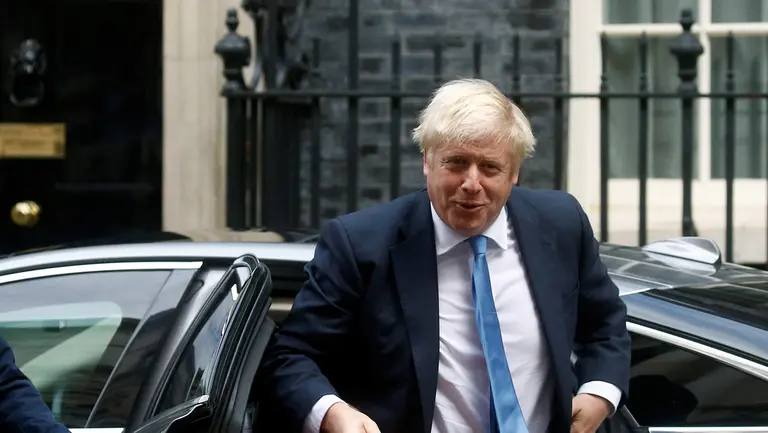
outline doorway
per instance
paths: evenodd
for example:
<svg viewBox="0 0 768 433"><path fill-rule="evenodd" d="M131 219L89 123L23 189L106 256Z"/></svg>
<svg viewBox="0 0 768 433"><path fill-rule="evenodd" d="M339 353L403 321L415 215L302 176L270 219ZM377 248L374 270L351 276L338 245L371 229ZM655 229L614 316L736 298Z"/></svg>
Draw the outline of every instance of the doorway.
<svg viewBox="0 0 768 433"><path fill-rule="evenodd" d="M131 231L154 231L161 229L162 165L162 59L163 0L0 0L0 254Z"/></svg>

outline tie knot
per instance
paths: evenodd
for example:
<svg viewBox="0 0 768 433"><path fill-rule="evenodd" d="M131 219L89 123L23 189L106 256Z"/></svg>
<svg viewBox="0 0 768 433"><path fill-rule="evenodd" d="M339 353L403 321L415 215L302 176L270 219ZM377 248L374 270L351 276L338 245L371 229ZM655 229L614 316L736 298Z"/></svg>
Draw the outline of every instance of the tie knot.
<svg viewBox="0 0 768 433"><path fill-rule="evenodd" d="M486 253L487 247L487 239L484 235L480 235L469 238L469 241L472 249L475 256Z"/></svg>

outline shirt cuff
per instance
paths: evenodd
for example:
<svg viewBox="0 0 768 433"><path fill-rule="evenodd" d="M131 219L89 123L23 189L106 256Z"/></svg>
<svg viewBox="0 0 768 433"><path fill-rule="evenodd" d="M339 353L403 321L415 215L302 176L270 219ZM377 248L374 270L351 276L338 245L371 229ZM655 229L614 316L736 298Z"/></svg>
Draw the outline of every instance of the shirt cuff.
<svg viewBox="0 0 768 433"><path fill-rule="evenodd" d="M305 433L319 433L322 422L329 408L335 403L344 402L338 396L330 394L322 397L317 401L306 418L304 424L302 432Z"/></svg>
<svg viewBox="0 0 768 433"><path fill-rule="evenodd" d="M589 394L604 398L606 400L611 404L613 409L611 415L615 413L621 400L621 392L619 388L614 385L607 382L599 381L592 381L584 384L578 389L578 394Z"/></svg>

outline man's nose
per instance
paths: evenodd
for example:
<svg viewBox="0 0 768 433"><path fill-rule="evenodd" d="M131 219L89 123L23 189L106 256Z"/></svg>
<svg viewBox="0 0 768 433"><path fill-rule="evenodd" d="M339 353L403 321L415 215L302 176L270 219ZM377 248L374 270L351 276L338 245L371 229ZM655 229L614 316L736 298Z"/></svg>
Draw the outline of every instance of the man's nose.
<svg viewBox="0 0 768 433"><path fill-rule="evenodd" d="M466 173L462 187L463 190L468 193L476 193L480 192L482 188L479 181L480 177L479 170L477 166L473 164L469 168Z"/></svg>

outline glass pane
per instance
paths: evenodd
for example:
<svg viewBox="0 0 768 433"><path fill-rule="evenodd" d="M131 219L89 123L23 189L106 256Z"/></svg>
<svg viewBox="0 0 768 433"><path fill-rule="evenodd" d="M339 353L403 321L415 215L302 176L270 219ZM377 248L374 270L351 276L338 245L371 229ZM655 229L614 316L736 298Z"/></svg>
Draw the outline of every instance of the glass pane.
<svg viewBox="0 0 768 433"><path fill-rule="evenodd" d="M767 99L759 97L737 99L735 105L735 169L736 177L747 178L764 178L766 174L766 141L768 137L766 130L768 120ZM737 92L760 94L768 91L767 81L768 75L768 37L736 37L734 41L734 75ZM725 178L726 103L724 99L713 99L711 119L711 169L713 178ZM723 37L711 39L711 76L713 93L726 91L727 57L727 39Z"/></svg>
<svg viewBox="0 0 768 433"><path fill-rule="evenodd" d="M762 22L768 20L768 1L764 0L711 0L712 4L712 18L713 22Z"/></svg>
<svg viewBox="0 0 768 433"><path fill-rule="evenodd" d="M0 286L0 332L14 351L18 365L40 392L56 418L70 428L84 428L97 400L135 330L168 276L169 271L129 271L59 276L5 284ZM126 394L125 405L132 406L134 401Z"/></svg>
<svg viewBox="0 0 768 433"><path fill-rule="evenodd" d="M768 382L728 366L710 358L680 349L674 346L632 333L632 359L629 400L627 406L640 425L652 427L664 426L671 427L759 426L768 424Z"/></svg>
<svg viewBox="0 0 768 433"><path fill-rule="evenodd" d="M235 302L230 294L225 294L219 304L192 342L183 352L176 371L173 375L173 379L165 390L157 411L158 413L176 406L207 393L200 386L205 375L211 374L210 368L217 348L223 337L224 327Z"/></svg>
<svg viewBox="0 0 768 433"><path fill-rule="evenodd" d="M648 106L648 120L649 176L659 178L680 178L682 151L681 127L682 123L681 103L678 99L662 98L650 98ZM617 98L610 101L609 114L610 178L638 178L638 159L640 132L640 110L638 98ZM608 85L611 92L639 92L641 72L640 59L640 38L609 38L605 54ZM677 62L669 50L670 38L648 38L648 86L651 93L667 93L676 92L679 83ZM697 142L696 131L694 127L694 177L697 173L696 154ZM696 121L696 110L694 105L693 125Z"/></svg>
<svg viewBox="0 0 768 433"><path fill-rule="evenodd" d="M660 23L674 23L679 21L682 9L691 9L695 20L698 16L698 0L603 0L604 22L610 24Z"/></svg>

